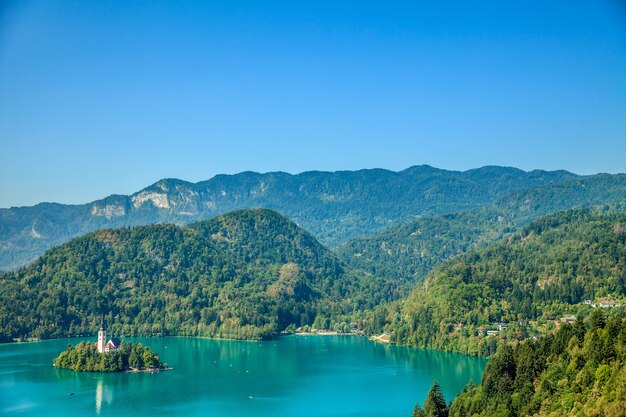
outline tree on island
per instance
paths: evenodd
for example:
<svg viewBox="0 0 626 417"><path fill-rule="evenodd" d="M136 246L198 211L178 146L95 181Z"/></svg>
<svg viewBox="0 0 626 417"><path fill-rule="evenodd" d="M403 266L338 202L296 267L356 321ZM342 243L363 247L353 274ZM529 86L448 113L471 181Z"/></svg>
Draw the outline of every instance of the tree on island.
<svg viewBox="0 0 626 417"><path fill-rule="evenodd" d="M420 408L419 403L416 403L411 417L448 417L449 413L449 410L437 381L435 380L430 390L427 395L423 408Z"/></svg>

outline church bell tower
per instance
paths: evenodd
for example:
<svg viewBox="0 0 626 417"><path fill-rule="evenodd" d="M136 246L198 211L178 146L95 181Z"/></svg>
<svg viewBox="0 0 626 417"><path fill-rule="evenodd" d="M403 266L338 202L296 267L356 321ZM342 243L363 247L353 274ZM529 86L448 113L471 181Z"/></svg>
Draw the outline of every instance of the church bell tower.
<svg viewBox="0 0 626 417"><path fill-rule="evenodd" d="M106 332L104 329L104 320L102 320L101 326L99 331L98 333L98 337L97 348L99 353L105 353L106 341Z"/></svg>

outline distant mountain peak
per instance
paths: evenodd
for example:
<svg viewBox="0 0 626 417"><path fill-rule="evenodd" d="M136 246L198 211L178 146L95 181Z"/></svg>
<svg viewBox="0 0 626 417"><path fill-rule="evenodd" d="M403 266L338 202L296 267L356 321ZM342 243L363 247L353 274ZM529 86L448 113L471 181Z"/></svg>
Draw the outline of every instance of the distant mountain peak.
<svg viewBox="0 0 626 417"><path fill-rule="evenodd" d="M467 172L450 171L419 164L399 172L376 168L356 171L309 171L294 175L282 172L259 173L248 171L232 175L217 175L208 180L194 183L172 178L165 178L129 196L111 196L83 205L42 204L31 207L0 209L0 269L12 269L30 262L50 247L97 229L161 223L188 224L238 209L258 207L274 209L301 225L324 243L333 246L354 237L374 234L390 226L420 217L466 210L491 204L512 193L561 181L572 176L563 172L526 172L512 168L490 167Z"/></svg>

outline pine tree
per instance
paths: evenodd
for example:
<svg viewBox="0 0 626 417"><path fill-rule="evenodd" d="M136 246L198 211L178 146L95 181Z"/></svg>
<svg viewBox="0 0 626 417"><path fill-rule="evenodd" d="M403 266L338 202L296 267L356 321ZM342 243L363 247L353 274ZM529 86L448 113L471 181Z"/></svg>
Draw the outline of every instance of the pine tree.
<svg viewBox="0 0 626 417"><path fill-rule="evenodd" d="M417 402L414 407L411 417L424 417L424 413L419 404L419 402Z"/></svg>
<svg viewBox="0 0 626 417"><path fill-rule="evenodd" d="M437 381L435 380L426 398L422 412L421 416L426 417L448 417L449 411L443 395L441 391L440 387Z"/></svg>

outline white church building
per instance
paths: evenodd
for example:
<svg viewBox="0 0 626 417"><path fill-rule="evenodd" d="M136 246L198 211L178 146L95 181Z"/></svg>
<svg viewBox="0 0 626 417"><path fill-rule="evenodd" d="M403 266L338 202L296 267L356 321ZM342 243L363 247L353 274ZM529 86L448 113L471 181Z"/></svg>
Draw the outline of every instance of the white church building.
<svg viewBox="0 0 626 417"><path fill-rule="evenodd" d="M104 325L102 325L98 333L97 349L99 353L105 353L116 349L120 346L121 342L118 338L111 338L108 342L106 341L107 335L104 329Z"/></svg>

